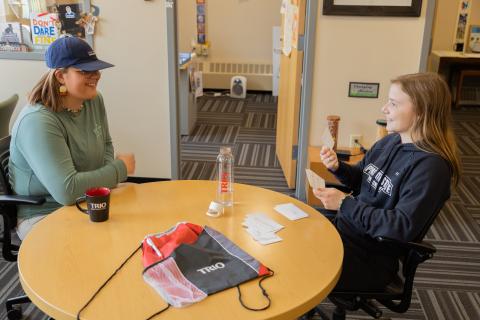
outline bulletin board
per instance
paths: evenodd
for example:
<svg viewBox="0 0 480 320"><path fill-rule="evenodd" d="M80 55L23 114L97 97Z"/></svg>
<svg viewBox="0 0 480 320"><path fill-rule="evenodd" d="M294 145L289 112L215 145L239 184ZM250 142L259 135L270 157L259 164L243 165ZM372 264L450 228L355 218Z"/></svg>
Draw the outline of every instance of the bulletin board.
<svg viewBox="0 0 480 320"><path fill-rule="evenodd" d="M0 0L0 59L35 60L44 60L44 53L49 44L63 34L68 34L83 38L92 45L93 41L93 36L91 30L88 30L83 22L82 17L85 18L85 13L90 13L91 9L90 0Z"/></svg>

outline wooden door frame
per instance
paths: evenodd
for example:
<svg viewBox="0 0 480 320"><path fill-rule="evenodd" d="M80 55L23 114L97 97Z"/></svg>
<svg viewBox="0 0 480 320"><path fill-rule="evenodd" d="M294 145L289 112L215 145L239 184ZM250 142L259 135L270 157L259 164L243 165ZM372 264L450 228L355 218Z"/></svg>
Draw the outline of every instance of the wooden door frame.
<svg viewBox="0 0 480 320"><path fill-rule="evenodd" d="M312 92L313 71L315 48L315 35L318 10L318 0L306 0L305 27L305 33L303 38L304 58L303 65L301 101L299 119L299 126L296 185L295 197L301 200L306 200L305 179L305 169L307 165L308 147L309 141ZM166 4L167 32L168 64L168 77L170 85L169 92L170 126L171 156L171 176L172 180L180 179L180 143L179 120L179 113L178 90L179 86L177 72L178 51L177 36L177 18L176 1L172 0L165 0Z"/></svg>

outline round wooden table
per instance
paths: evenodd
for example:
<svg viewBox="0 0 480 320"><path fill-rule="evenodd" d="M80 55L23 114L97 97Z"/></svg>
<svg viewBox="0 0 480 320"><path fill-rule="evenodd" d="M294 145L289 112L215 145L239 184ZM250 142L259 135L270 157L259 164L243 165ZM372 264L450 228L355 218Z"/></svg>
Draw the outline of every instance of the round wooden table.
<svg viewBox="0 0 480 320"><path fill-rule="evenodd" d="M343 247L340 237L333 225L317 211L305 204L285 195L265 189L241 184L235 184L235 206L218 218L208 217L205 213L215 194L215 181L169 181L134 185L128 185L112 190L109 221L99 223L90 222L88 216L79 212L75 206L64 207L49 215L35 226L22 243L19 254L18 265L21 284L33 303L50 316L58 320L76 318L76 314L92 295L141 242L145 235L165 231L180 221L187 221L201 225L207 225L221 232L245 251L274 271L276 275L262 282L272 300L271 307L265 311L255 312L244 309L239 302L236 288L232 288L208 297L203 301L182 309L170 308L155 319L294 319L312 308L323 300L334 287L340 275L343 257ZM106 286L82 314L82 319L144 319L165 307L167 303L142 279L141 251L132 258ZM258 243L243 229L242 223L247 213L263 213L286 227L276 234L284 241L264 246ZM258 279L241 285L243 299L248 306L261 307L266 303L258 287ZM290 221L272 209L276 204L292 202L309 214L308 218Z"/></svg>

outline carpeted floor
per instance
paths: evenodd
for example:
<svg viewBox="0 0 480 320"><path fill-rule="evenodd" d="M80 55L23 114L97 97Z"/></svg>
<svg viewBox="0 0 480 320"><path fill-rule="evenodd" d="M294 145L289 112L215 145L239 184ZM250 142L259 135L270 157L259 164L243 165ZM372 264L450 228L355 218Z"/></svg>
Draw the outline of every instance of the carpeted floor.
<svg viewBox="0 0 480 320"><path fill-rule="evenodd" d="M235 99L227 97L203 97L197 101L198 116L197 123L191 135L182 137L181 144L181 174L183 179L204 179L211 180L215 179L215 162L221 146L231 146L235 159L234 177L236 182L244 183L263 187L288 194L293 196L294 190L289 189L275 154L275 142L277 98L267 94L248 94L246 99Z"/></svg>
<svg viewBox="0 0 480 320"><path fill-rule="evenodd" d="M454 112L454 124L462 157L463 175L458 189L454 191L450 200L440 214L427 236L427 240L434 244L438 250L434 258L423 264L418 271L410 311L400 315L385 311L385 315L394 319L480 320L480 122L480 107L466 107ZM261 186L289 194L294 194L286 185L283 175L275 156L275 135L276 99L266 94L251 94L244 100L231 99L227 97L211 98L202 98L198 104L198 123L192 135L182 137L182 179L215 179L215 160L221 145L229 145L233 147L235 158L235 181ZM0 260L1 302L0 319L6 319L4 303L5 298L21 293L16 264ZM24 311L25 319L38 320L48 319L31 304ZM348 319L371 319L362 312L348 315ZM327 302L322 304L322 308L329 312L332 306Z"/></svg>

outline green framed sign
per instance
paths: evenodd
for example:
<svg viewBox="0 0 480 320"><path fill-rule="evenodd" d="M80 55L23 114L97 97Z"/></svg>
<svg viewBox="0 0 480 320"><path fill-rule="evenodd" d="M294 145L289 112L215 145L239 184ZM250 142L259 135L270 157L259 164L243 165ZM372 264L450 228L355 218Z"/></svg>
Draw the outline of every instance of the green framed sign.
<svg viewBox="0 0 480 320"><path fill-rule="evenodd" d="M379 90L379 83L375 83L355 82L349 82L349 88L348 95L349 97L362 98L378 98Z"/></svg>

